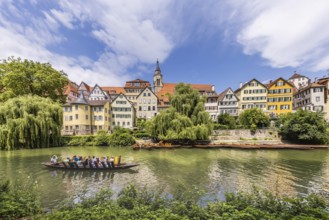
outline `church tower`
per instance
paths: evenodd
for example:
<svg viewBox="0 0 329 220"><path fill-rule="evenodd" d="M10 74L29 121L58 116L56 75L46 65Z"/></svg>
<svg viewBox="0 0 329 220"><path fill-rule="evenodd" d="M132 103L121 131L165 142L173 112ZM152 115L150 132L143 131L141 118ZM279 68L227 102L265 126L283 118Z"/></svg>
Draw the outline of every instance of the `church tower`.
<svg viewBox="0 0 329 220"><path fill-rule="evenodd" d="M163 86L163 77L161 73L161 71L159 66L159 62L157 59L156 67L153 78L154 91L156 95L162 88Z"/></svg>

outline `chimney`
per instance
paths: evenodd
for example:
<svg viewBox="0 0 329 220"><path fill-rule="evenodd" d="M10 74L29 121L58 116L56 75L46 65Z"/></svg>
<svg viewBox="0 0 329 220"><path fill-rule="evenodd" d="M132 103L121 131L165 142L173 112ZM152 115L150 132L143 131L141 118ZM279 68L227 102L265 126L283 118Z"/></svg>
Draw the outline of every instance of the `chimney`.
<svg viewBox="0 0 329 220"><path fill-rule="evenodd" d="M270 80L269 82L271 85L272 81L272 80Z"/></svg>
<svg viewBox="0 0 329 220"><path fill-rule="evenodd" d="M242 88L242 82L240 82L239 88Z"/></svg>

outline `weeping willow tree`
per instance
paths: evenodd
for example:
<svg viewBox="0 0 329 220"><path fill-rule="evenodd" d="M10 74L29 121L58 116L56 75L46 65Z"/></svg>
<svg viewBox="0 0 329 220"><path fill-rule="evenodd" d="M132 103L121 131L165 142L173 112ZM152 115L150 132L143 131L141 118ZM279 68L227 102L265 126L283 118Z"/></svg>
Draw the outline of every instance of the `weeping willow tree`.
<svg viewBox="0 0 329 220"><path fill-rule="evenodd" d="M186 85L180 82L175 88L175 92L170 98L170 102L172 106L168 109L162 112L152 119L149 123L147 127L149 132L153 138L163 140L207 140L212 132L212 122L208 113L204 109L204 98L200 96L198 91L193 89L190 85Z"/></svg>
<svg viewBox="0 0 329 220"><path fill-rule="evenodd" d="M23 96L11 99L1 104L0 109L0 149L5 150L10 150L24 148L40 148L52 146L59 146L62 123L62 109L60 105L48 98L44 98L36 96Z"/></svg>

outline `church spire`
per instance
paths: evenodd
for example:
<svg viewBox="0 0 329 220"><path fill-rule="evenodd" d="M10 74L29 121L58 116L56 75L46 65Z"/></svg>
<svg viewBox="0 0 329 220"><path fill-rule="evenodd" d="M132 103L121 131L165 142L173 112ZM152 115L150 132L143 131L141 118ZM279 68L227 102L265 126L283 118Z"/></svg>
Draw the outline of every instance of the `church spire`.
<svg viewBox="0 0 329 220"><path fill-rule="evenodd" d="M159 62L157 58L156 67L155 71L160 71L161 72L159 65Z"/></svg>
<svg viewBox="0 0 329 220"><path fill-rule="evenodd" d="M163 78L160 67L159 66L159 62L157 58L155 73L154 71L153 81L154 91L156 94L162 89L163 85Z"/></svg>

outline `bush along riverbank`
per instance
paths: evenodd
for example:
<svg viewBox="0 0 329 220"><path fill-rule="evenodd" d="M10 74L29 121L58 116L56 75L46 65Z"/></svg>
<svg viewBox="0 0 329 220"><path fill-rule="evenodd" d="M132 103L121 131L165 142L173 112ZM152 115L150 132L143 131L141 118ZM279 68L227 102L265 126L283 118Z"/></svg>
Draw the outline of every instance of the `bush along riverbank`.
<svg viewBox="0 0 329 220"><path fill-rule="evenodd" d="M113 199L111 191L105 189L101 190L95 195L87 196L79 194L81 196L75 196L67 200L47 214L42 212L37 198L34 191L29 191L30 198L27 201L27 192L19 191L15 192L10 184L6 183L0 185L0 204L0 217L6 219L28 218L35 219L96 219L206 219L295 219L329 219L328 204L322 197L315 195L309 195L305 197L285 198L281 198L267 192L255 190L251 193L232 193L226 194L226 201L201 202L204 205L200 205L200 199L203 193L196 189L188 190L192 188L179 188L169 197L164 195L161 191L153 192L146 189L137 189L134 185L129 185L121 191L116 199ZM23 199L18 198L21 194Z"/></svg>
<svg viewBox="0 0 329 220"><path fill-rule="evenodd" d="M135 140L133 136L131 131L129 129L119 128L119 127L114 130L112 134L109 134L105 131L100 131L95 135L73 136L63 136L61 140L61 145L64 146L130 146L134 144Z"/></svg>

